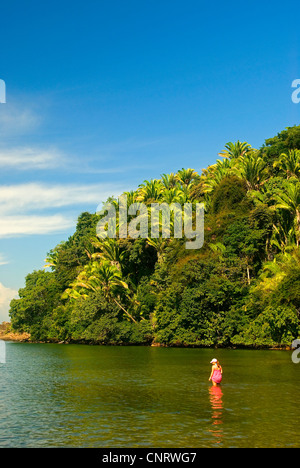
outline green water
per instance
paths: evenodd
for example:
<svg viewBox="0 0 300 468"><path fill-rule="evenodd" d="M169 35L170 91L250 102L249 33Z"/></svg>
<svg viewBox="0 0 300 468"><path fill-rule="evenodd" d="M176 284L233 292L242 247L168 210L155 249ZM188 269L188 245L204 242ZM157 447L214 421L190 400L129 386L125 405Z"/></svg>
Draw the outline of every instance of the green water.
<svg viewBox="0 0 300 468"><path fill-rule="evenodd" d="M6 343L6 363L0 365L0 447L118 447L173 448L224 447L300 447L297 427L300 417L298 401L298 391L300 387L300 365L292 362L290 352L272 351L187 349L174 349L139 347L96 347L81 345L66 345ZM216 356L223 366L224 376L222 386L214 390L208 380L210 372L210 360Z"/></svg>

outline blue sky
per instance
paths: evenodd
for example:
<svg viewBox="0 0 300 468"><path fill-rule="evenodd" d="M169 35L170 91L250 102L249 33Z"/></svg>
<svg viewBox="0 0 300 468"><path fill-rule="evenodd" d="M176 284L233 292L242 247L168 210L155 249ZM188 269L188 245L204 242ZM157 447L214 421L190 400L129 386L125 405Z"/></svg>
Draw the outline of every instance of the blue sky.
<svg viewBox="0 0 300 468"><path fill-rule="evenodd" d="M24 284L26 273L42 268L47 251L74 232L77 216L83 211L94 212L99 204L110 195L118 195L125 190L135 189L145 179L157 178L163 173L175 172L183 167L191 167L199 171L214 162L228 141L246 141L256 148L285 128L300 123L300 106L291 102L292 81L300 77L300 34L297 17L300 8L297 1L252 1L206 2L199 0L161 0L59 1L11 0L1 3L0 57L0 79L5 81L7 89L6 103L0 105L0 321L7 318L8 302Z"/></svg>

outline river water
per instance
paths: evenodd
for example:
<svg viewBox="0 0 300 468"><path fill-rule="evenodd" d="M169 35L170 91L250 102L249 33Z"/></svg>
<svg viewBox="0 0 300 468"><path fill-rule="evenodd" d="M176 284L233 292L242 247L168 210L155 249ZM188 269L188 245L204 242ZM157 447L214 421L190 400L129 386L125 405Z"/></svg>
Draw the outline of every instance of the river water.
<svg viewBox="0 0 300 468"><path fill-rule="evenodd" d="M13 343L7 342L5 352L6 363L0 363L0 447L84 447L139 448L260 447L300 447L300 443L297 429L300 418L298 391L300 387L300 364L293 363L289 351L184 349L143 347L121 347L74 345ZM215 389L208 381L210 373L210 362L213 357L218 358L223 367L224 375L222 385Z"/></svg>

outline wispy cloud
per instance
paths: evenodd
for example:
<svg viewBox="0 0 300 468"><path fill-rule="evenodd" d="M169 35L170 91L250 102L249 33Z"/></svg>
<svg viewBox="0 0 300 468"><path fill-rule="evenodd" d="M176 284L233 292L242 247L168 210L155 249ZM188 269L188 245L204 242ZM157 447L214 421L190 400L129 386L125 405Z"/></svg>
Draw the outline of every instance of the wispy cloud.
<svg viewBox="0 0 300 468"><path fill-rule="evenodd" d="M0 186L0 214L26 213L34 211L72 206L80 206L95 205L95 207L102 202L106 201L109 196L121 194L126 189L125 185L108 183L84 185L51 185L35 183L4 186Z"/></svg>
<svg viewBox="0 0 300 468"><path fill-rule="evenodd" d="M61 152L54 148L47 149L47 150L39 148L25 147L16 147L18 148L4 149L0 149L0 169L13 169L21 171L32 170L44 170L58 167L63 165L65 157Z"/></svg>
<svg viewBox="0 0 300 468"><path fill-rule="evenodd" d="M73 227L75 223L74 219L62 215L42 216L38 216L28 215L20 216L7 216L1 217L0 230L0 238L5 238L18 237L32 235L40 235L58 233L63 232Z"/></svg>
<svg viewBox="0 0 300 468"><path fill-rule="evenodd" d="M99 174L117 174L128 173L140 170L148 170L153 168L153 164L113 164L114 157L105 157L100 155L89 158L83 158L78 155L67 155L62 151L54 147L45 148L30 146L20 146L18 147L0 148L0 170L12 170L21 172L28 171L39 171L55 169L59 168L64 170L65 174L70 173Z"/></svg>
<svg viewBox="0 0 300 468"><path fill-rule="evenodd" d="M6 186L0 186L0 238L13 237L18 237L24 235L31 235L55 233L62 232L74 226L76 221L70 212L71 206L79 215L79 210L91 208L91 211L96 211L98 205L106 201L108 197L113 195L118 196L129 188L119 185L105 184L83 185L49 185L33 183L31 184L25 184Z"/></svg>

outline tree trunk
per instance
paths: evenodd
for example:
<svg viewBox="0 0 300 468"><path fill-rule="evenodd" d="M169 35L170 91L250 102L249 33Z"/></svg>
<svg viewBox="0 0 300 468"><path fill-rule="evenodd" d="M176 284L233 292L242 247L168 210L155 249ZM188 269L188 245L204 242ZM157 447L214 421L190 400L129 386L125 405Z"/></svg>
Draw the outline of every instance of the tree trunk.
<svg viewBox="0 0 300 468"><path fill-rule="evenodd" d="M114 297L113 300L120 309L124 311L129 318L135 323L137 324L136 320L134 319L128 311L126 311L124 307L121 304L120 305Z"/></svg>
<svg viewBox="0 0 300 468"><path fill-rule="evenodd" d="M248 265L247 268L247 273L248 283L250 286L251 283L250 270Z"/></svg>

